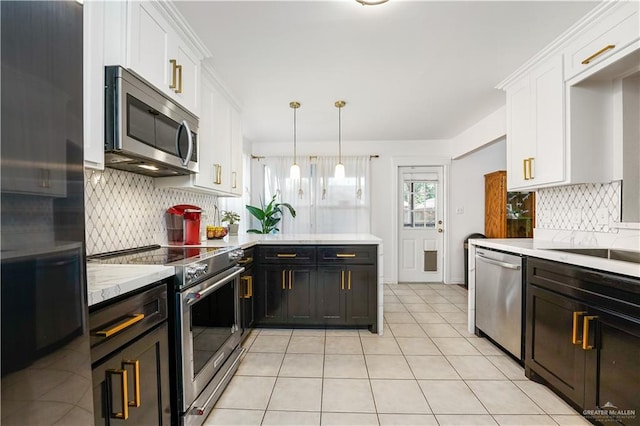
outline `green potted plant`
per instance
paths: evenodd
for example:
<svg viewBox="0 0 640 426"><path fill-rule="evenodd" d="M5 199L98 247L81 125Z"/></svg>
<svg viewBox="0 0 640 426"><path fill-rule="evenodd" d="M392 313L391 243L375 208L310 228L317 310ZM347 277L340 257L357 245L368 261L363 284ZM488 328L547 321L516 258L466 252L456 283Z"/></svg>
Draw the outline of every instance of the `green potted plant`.
<svg viewBox="0 0 640 426"><path fill-rule="evenodd" d="M254 216L261 223L261 229L251 229L247 230L248 233L267 234L278 231L277 225L280 221L282 217L283 211L282 206L288 210L292 217L296 218L296 211L289 203L280 203L276 202L277 193L266 206L261 199L261 207L246 205L246 207L250 214Z"/></svg>
<svg viewBox="0 0 640 426"><path fill-rule="evenodd" d="M239 214L233 211L224 210L222 213L221 222L225 222L229 224L228 225L229 235L238 235L238 230L239 224L236 222L239 222L240 218Z"/></svg>

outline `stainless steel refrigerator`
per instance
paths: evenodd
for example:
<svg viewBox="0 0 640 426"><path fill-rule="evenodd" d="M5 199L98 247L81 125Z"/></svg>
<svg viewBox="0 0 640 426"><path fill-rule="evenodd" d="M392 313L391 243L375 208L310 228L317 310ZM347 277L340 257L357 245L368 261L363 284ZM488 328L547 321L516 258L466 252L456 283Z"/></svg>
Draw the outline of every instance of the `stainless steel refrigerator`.
<svg viewBox="0 0 640 426"><path fill-rule="evenodd" d="M86 425L93 423L93 412L85 260L83 151L82 43L83 35L82 5L75 1L1 1L0 5L1 79L0 165L1 307L1 424Z"/></svg>

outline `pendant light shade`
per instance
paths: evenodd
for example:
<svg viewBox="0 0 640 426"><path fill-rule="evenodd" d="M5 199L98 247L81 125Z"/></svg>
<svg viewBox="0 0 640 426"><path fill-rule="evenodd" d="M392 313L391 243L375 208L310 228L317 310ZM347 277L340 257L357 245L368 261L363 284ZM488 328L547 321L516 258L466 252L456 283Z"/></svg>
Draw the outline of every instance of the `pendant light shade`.
<svg viewBox="0 0 640 426"><path fill-rule="evenodd" d="M299 102L293 101L289 105L293 110L294 114L293 115L293 135L294 153L293 157L294 157L293 163L290 169L290 179L300 179L300 168L297 163L297 149L296 130L297 132L296 123L296 111L301 105Z"/></svg>
<svg viewBox="0 0 640 426"><path fill-rule="evenodd" d="M335 168L334 177L337 179L343 179L345 176L345 170L344 166L342 162L341 147L341 138L342 140L341 133L341 110L346 104L346 102L341 100L337 100L334 105L338 108L339 114L339 129L338 133L339 147L339 159L338 163Z"/></svg>

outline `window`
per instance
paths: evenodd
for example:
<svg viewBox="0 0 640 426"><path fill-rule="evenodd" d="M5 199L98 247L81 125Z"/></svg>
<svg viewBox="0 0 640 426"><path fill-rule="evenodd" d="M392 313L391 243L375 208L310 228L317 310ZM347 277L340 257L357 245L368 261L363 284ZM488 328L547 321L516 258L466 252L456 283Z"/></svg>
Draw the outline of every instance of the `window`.
<svg viewBox="0 0 640 426"><path fill-rule="evenodd" d="M436 211L437 181L405 179L403 183L403 208L404 228L424 228L431 229L435 228L437 218Z"/></svg>

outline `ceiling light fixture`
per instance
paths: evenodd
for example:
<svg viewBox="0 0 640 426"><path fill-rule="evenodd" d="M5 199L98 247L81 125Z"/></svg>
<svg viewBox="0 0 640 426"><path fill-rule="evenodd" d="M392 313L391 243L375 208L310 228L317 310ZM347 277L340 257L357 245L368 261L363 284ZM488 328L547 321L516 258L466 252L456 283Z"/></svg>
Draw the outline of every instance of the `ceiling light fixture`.
<svg viewBox="0 0 640 426"><path fill-rule="evenodd" d="M293 110L294 114L293 115L293 136L294 154L294 158L293 163L290 169L290 179L300 179L300 168L297 163L297 155L296 126L296 111L301 105L299 102L293 101L289 105Z"/></svg>
<svg viewBox="0 0 640 426"><path fill-rule="evenodd" d="M366 0L355 0L359 3L364 6L371 6L383 4L389 1L387 0L368 1Z"/></svg>
<svg viewBox="0 0 640 426"><path fill-rule="evenodd" d="M346 101L339 100L335 102L335 106L338 108L339 114L339 151L339 159L338 163L335 168L334 177L338 179L343 179L345 176L345 170L344 166L342 162L341 147L341 109L346 105Z"/></svg>

